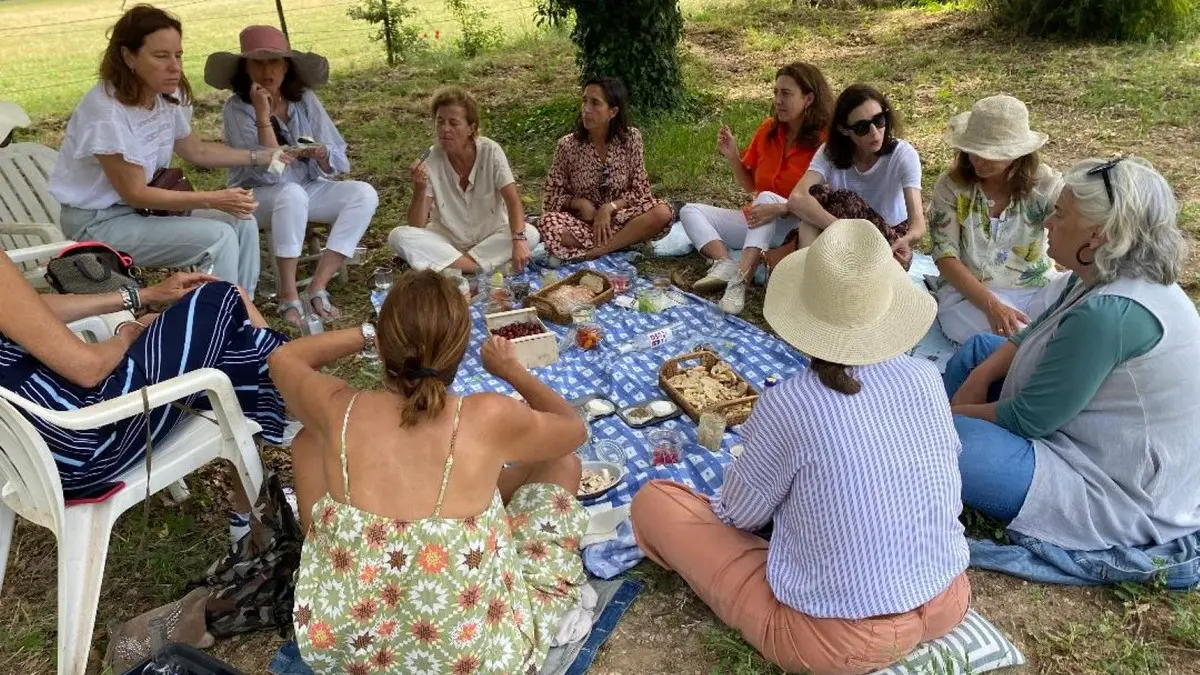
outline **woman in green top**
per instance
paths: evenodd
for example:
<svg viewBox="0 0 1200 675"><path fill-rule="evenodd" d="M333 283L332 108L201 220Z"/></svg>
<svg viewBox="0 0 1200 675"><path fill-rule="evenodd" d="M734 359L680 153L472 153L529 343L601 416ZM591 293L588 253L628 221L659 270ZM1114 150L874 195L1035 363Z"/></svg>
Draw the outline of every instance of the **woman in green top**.
<svg viewBox="0 0 1200 675"><path fill-rule="evenodd" d="M960 461L964 502L992 516L1009 521L1013 530L1073 551L1162 544L1200 529L1200 316L1177 282L1187 249L1176 220L1178 208L1170 186L1146 161L1130 157L1107 161L1086 160L1069 171L1053 214L1046 220L1050 255L1073 272L1062 293L1040 317L1012 339L983 334L969 341L947 366L946 382L963 447Z"/></svg>
<svg viewBox="0 0 1200 675"><path fill-rule="evenodd" d="M1040 161L1038 150L1046 143L1047 135L1029 130L1027 107L1015 97L1000 95L979 100L969 112L953 117L944 140L959 152L951 169L937 178L928 217L933 245L933 256L941 274L937 293L939 326L949 339L961 345L976 334L987 332L1012 336L1047 307L1048 283L1059 275L1046 251L1045 219L1052 210L1063 182L1059 173Z"/></svg>
<svg viewBox="0 0 1200 675"><path fill-rule="evenodd" d="M452 395L448 390L468 345L471 323L468 305L452 280L428 270L401 276L382 307L377 338L371 325L297 339L277 350L269 361L271 374L289 408L306 426L293 443L295 481L305 539L296 585L294 616L296 638L304 661L319 674L535 673L542 665L563 614L578 604L585 575L577 544L587 528L586 513L576 499L581 467L572 450L585 440L585 428L570 405L517 362L512 345L502 338L490 338L481 349L483 366L526 398L527 405L502 394ZM386 373L383 391L360 391L316 367L376 345Z"/></svg>

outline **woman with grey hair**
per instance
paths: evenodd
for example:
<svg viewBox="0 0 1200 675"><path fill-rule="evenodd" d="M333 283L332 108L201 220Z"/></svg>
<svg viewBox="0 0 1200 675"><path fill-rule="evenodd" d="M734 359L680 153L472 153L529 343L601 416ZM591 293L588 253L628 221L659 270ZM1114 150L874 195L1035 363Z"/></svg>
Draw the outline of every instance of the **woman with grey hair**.
<svg viewBox="0 0 1200 675"><path fill-rule="evenodd" d="M1200 530L1200 318L1177 281L1187 250L1177 222L1177 203L1166 180L1141 158L1127 157L1110 160L1085 160L1068 172L1053 214L1046 220L1050 255L1072 272L1059 298L1027 328L1010 339L984 334L971 339L948 365L945 378L963 448L960 460L964 502L991 516L1010 521L1012 530L1066 549L1091 550L1165 543Z"/></svg>

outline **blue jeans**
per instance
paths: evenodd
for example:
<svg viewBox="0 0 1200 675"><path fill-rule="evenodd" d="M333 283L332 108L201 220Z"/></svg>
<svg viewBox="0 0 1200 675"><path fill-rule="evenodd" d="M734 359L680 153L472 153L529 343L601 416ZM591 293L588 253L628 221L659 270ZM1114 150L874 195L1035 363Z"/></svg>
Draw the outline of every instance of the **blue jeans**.
<svg viewBox="0 0 1200 675"><path fill-rule="evenodd" d="M1024 502L1033 478L1035 463L1034 447L1030 441L990 422L959 415L953 420L963 446L959 461L964 503L989 516L1007 522L1016 517ZM943 377L948 396L953 397L972 371L1005 343L1006 339L993 334L981 334L969 339L948 363ZM1002 381L998 381L989 388L988 402L998 401Z"/></svg>

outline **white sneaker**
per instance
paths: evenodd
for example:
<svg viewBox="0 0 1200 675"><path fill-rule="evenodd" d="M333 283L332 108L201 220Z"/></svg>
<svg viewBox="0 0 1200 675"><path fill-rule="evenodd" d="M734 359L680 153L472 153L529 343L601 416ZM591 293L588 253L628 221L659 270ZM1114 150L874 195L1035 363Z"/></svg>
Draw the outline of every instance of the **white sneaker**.
<svg viewBox="0 0 1200 675"><path fill-rule="evenodd" d="M719 304L721 309L728 314L739 314L743 311L745 303L746 283L739 279L730 282L727 286L724 294Z"/></svg>
<svg viewBox="0 0 1200 675"><path fill-rule="evenodd" d="M738 275L739 269L738 264L731 259L727 258L713 261L706 276L694 283L692 287L693 291L705 293L718 291L722 289Z"/></svg>

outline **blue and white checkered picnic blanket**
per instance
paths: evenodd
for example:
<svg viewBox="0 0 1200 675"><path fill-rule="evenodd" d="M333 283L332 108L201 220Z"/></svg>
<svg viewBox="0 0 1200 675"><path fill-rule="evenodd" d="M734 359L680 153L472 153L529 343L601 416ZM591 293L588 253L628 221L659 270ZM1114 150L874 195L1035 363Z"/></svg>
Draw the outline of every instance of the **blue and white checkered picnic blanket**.
<svg viewBox="0 0 1200 675"><path fill-rule="evenodd" d="M598 350L587 351L571 346L561 349L559 361L533 373L569 400L594 393L610 398L620 407L666 397L658 385L658 370L666 360L690 351L696 344L715 344L723 357L758 390L768 376L790 377L805 365L803 357L786 343L739 318L723 315L714 305L694 296L680 293L684 303L656 314L621 308L609 301L595 313L605 335ZM720 453L712 453L696 443L696 426L685 416L638 430L629 428L616 414L592 423L592 438L612 440L625 450L628 474L620 484L590 504L606 502L615 507L629 503L640 487L651 479L667 479L683 483L707 495L714 496L724 480L724 469L731 462L730 447L741 441L737 428L726 432ZM634 539L628 520L620 525L617 538L591 545L584 552L585 567L596 576L609 579L636 565L643 556ZM480 306L472 307L474 326L471 343L453 386L455 393L512 392L508 384L486 373L479 359L479 347L487 334ZM679 429L686 440L681 463L654 467L645 434L662 427ZM685 329L668 343L644 352L618 353L618 346L632 341L639 335L678 321ZM622 271L635 274L627 254L614 254L593 262L563 266L558 271L563 278L584 267L604 272ZM936 352L943 362L947 351L937 340L945 341L935 324L924 344L930 343L929 358ZM535 290L540 286L541 269L532 268L525 275ZM633 278L631 292L650 288L649 279ZM912 276L916 282L933 266L914 265ZM547 324L561 339L570 328Z"/></svg>

